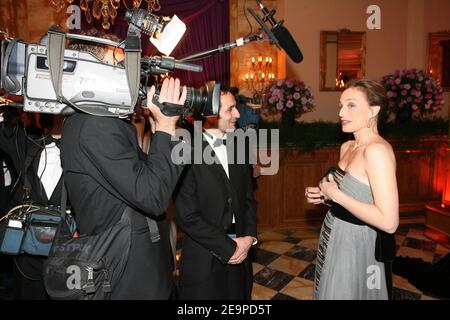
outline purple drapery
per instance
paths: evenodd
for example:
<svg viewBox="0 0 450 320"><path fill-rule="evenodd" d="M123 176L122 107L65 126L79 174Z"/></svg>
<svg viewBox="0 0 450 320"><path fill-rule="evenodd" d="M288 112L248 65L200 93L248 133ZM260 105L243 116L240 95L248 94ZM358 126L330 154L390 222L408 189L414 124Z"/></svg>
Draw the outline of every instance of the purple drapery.
<svg viewBox="0 0 450 320"><path fill-rule="evenodd" d="M164 0L160 2L161 4L161 10L155 13L162 16L173 16L175 13L187 26L187 31L182 39L171 55L178 59L200 52L211 49L216 48L220 45L229 41L229 0ZM183 84L199 86L210 80L214 80L225 85L229 85L230 81L230 61L229 52L217 53L210 57L192 63L203 65L203 73L198 73L181 71L177 71L176 74L181 80ZM126 36L128 25L124 18L124 10L120 10L115 23L112 28L113 33L124 39ZM149 41L147 36L142 34L142 45L143 55L158 54L155 49ZM101 30L101 24L95 23L96 28ZM147 5L144 2L143 8Z"/></svg>
<svg viewBox="0 0 450 320"><path fill-rule="evenodd" d="M440 43L443 49L443 53L442 78L442 87L450 88L450 40L446 40L448 41L443 41Z"/></svg>

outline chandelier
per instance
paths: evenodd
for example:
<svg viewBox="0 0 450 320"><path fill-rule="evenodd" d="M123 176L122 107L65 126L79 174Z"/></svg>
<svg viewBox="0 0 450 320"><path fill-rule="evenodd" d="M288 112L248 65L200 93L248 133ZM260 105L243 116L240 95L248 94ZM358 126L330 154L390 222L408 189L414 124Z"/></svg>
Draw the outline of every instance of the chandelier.
<svg viewBox="0 0 450 320"><path fill-rule="evenodd" d="M90 24L92 23L92 17L98 20L102 19L102 26L105 30L110 29L112 23L113 25L122 1L126 9L130 9L139 8L144 1L147 3L147 12L156 12L161 9L160 0L79 0L79 4L80 8L84 13L86 17L86 21ZM50 0L58 13L67 5L72 5L76 0Z"/></svg>
<svg viewBox="0 0 450 320"><path fill-rule="evenodd" d="M273 71L273 61L272 57L268 56L264 57L260 54L259 56L251 58L251 67L249 71L243 75L243 79L247 85L249 91L256 95L261 95L264 90L268 84L275 80L276 77Z"/></svg>

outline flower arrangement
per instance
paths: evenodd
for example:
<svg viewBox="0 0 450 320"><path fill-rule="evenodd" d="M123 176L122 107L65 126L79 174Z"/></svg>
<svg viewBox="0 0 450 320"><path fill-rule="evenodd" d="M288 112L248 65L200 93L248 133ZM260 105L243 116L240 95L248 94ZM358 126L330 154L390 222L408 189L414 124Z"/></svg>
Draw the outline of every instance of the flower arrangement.
<svg viewBox="0 0 450 320"><path fill-rule="evenodd" d="M393 73L383 77L382 82L387 92L388 97L390 101L389 106L389 112L395 114L397 121L401 122L411 119L414 114L418 115L422 117L427 114L431 114L441 110L444 104L442 87L438 85L436 81L422 70L412 69L407 69L403 70L398 70Z"/></svg>
<svg viewBox="0 0 450 320"><path fill-rule="evenodd" d="M314 107L314 97L311 88L302 81L296 80L282 79L284 80L279 80L269 85L264 94L263 105L263 113L267 115L271 114L282 113L284 119L290 119L287 121L293 124L296 117L302 114L313 111Z"/></svg>

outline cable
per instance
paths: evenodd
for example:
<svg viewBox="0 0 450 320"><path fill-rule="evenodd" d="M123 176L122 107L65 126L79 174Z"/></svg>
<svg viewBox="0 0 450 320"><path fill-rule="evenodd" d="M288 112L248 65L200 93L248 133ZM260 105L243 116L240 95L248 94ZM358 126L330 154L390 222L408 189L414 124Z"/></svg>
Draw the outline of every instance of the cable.
<svg viewBox="0 0 450 320"><path fill-rule="evenodd" d="M18 265L17 261L15 257L13 259L18 271L19 271L20 274L25 278L31 281L39 281L43 280L43 277L38 279L27 276L22 270L19 266L19 263Z"/></svg>

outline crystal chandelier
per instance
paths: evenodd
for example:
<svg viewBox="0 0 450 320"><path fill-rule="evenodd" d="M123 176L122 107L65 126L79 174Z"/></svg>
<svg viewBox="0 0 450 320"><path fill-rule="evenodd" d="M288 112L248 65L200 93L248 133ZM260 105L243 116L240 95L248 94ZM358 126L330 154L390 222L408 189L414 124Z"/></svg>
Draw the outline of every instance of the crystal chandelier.
<svg viewBox="0 0 450 320"><path fill-rule="evenodd" d="M98 20L102 19L102 26L105 30L109 29L114 22L119 8L122 2L126 9L139 8L143 1L147 2L147 8L148 12L156 12L161 9L160 0L81 0L79 2L80 9L85 13L86 20L90 25L92 22L92 17ZM50 0L58 13L67 5L72 5L76 0Z"/></svg>

